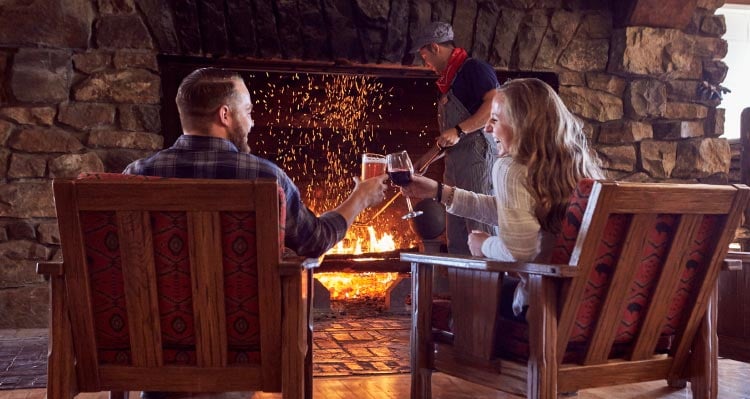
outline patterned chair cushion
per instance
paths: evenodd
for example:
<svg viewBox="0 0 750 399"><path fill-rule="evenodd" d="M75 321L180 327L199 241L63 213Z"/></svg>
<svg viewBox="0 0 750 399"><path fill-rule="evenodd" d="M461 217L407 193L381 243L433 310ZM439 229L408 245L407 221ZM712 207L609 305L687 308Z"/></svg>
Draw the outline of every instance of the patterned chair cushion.
<svg viewBox="0 0 750 399"><path fill-rule="evenodd" d="M561 229L556 239L555 245L550 256L550 263L561 264L567 264L569 261L576 242L582 219L588 204L590 194L595 181L592 179L582 179L578 184L571 196L564 218L561 224Z"/></svg>
<svg viewBox="0 0 750 399"><path fill-rule="evenodd" d="M187 215L182 212L160 212L151 212L155 264L164 360L166 364L194 365L196 361L195 347L196 343L194 324L187 229ZM93 306L99 359L103 363L130 364L129 332L116 220L114 212L80 212L93 297ZM256 257L255 213L225 212L220 217L223 235L223 265L225 284L225 298L229 363L258 363L260 349L259 326L258 281ZM150 181L164 179L160 177L127 175L108 173L84 173L78 179ZM279 240L283 249L285 213L285 200L283 191L279 188L280 222Z"/></svg>

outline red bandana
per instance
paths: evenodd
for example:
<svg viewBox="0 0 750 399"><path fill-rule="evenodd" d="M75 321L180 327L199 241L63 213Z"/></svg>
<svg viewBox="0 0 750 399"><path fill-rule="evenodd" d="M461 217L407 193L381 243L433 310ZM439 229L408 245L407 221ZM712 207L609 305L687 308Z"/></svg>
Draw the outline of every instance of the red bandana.
<svg viewBox="0 0 750 399"><path fill-rule="evenodd" d="M444 94L448 92L455 76L460 67L468 56L465 49L456 47L453 50L449 58L445 69L438 79L436 83L441 93Z"/></svg>

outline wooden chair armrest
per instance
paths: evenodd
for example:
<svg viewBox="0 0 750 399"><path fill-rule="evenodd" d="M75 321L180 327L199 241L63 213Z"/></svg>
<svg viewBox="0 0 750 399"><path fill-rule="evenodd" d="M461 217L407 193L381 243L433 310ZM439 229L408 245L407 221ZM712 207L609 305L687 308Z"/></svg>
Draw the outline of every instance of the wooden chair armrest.
<svg viewBox="0 0 750 399"><path fill-rule="evenodd" d="M410 253L405 252L400 254L400 261L422 263L481 271L506 272L514 272L547 276L552 277L566 278L575 277L579 271L576 266L557 264L550 264L527 262L503 262L481 257L477 257L460 255L450 255L442 253Z"/></svg>
<svg viewBox="0 0 750 399"><path fill-rule="evenodd" d="M722 270L735 271L742 271L743 266L750 265L750 252L729 251L725 258L722 266Z"/></svg>
<svg viewBox="0 0 750 399"><path fill-rule="evenodd" d="M318 267L322 261L323 257L315 258L308 258L288 253L284 253L279 266L280 268L280 275L292 275L300 272L305 269L310 270Z"/></svg>
<svg viewBox="0 0 750 399"><path fill-rule="evenodd" d="M38 262L36 266L36 270L37 274L42 274L46 276L50 276L54 275L59 276L63 275L63 261L51 261L49 262Z"/></svg>

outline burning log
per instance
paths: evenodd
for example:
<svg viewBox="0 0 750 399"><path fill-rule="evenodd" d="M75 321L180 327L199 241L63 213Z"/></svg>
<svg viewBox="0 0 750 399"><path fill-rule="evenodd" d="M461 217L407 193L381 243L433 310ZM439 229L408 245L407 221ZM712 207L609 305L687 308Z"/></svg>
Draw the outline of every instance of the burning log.
<svg viewBox="0 0 750 399"><path fill-rule="evenodd" d="M326 255L321 263L315 270L315 274L330 272L354 273L369 272L381 273L390 272L406 273L410 272L410 265L400 261L399 256L400 252L417 252L417 248L411 248L406 250L397 250L385 252L364 253L359 255L341 254L332 254Z"/></svg>

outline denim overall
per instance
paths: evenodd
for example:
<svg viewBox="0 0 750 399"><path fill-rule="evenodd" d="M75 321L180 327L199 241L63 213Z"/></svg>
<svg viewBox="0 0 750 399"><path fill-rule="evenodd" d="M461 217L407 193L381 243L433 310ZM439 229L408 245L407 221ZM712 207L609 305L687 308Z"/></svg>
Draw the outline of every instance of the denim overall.
<svg viewBox="0 0 750 399"><path fill-rule="evenodd" d="M479 129L463 136L457 144L446 149L445 166L443 179L445 184L479 193L492 195L491 168L495 158L496 144ZM448 252L454 254L470 254L467 242L469 233L473 230L479 230L494 234L494 227L468 219L446 213L446 231ZM452 89L442 96L438 103L438 122L440 131L452 128L472 115L453 93ZM460 69L456 75L460 74Z"/></svg>

